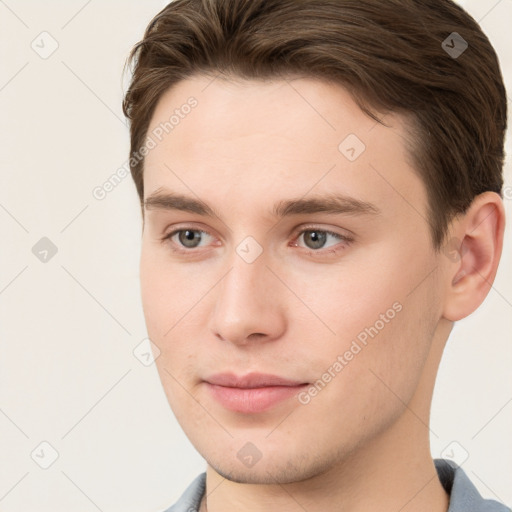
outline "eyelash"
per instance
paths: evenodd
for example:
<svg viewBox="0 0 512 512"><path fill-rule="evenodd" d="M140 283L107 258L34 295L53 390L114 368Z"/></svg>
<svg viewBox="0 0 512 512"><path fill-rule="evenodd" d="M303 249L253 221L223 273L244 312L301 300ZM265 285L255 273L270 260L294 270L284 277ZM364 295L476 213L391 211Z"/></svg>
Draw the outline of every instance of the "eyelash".
<svg viewBox="0 0 512 512"><path fill-rule="evenodd" d="M177 234L184 231L191 231L211 236L207 231L201 229L188 227L186 226L175 230L165 235L161 239L161 243L171 244L171 249L174 253L183 254L193 254L196 249L192 248L186 249L173 246L172 237ZM318 232L333 236L343 242L348 246L355 240L349 236L324 229L320 229L314 226L308 226L299 231L294 240L298 240L301 235L307 232ZM308 255L315 256L319 255L321 256L330 253L334 254L343 248L336 248L330 247L326 249L322 249L314 250L301 247Z"/></svg>

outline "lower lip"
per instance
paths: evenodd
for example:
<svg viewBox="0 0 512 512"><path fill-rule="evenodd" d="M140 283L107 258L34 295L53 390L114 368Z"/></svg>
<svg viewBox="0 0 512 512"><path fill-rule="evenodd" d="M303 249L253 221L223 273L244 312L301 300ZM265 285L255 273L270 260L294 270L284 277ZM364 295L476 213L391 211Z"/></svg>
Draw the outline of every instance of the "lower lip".
<svg viewBox="0 0 512 512"><path fill-rule="evenodd" d="M258 388L235 388L222 386L206 383L207 387L220 404L231 411L243 413L258 413L269 409L277 404L298 394L304 388L309 384L294 386L273 386Z"/></svg>

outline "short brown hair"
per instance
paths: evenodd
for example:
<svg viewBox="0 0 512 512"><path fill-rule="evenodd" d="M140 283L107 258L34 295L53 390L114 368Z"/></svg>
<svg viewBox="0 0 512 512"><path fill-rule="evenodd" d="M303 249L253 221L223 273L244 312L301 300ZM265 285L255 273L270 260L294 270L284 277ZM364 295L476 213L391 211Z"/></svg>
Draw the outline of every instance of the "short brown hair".
<svg viewBox="0 0 512 512"><path fill-rule="evenodd" d="M438 249L444 240L449 222L457 214L465 212L476 195L488 191L500 193L503 185L504 139L507 122L506 94L497 56L490 42L474 19L452 0L174 0L152 19L143 38L131 51L126 64L133 64L132 80L123 102L123 111L131 122L130 169L143 207L143 161L132 158L143 145L156 104L164 92L178 82L197 74L254 79L267 79L300 76L318 78L341 85L348 90L365 113L385 124L375 113L397 112L412 120L413 145L410 150L414 166L425 184L428 197L428 218L434 247ZM450 55L443 43L447 38L448 48L454 46L454 31L469 45L460 56Z"/></svg>

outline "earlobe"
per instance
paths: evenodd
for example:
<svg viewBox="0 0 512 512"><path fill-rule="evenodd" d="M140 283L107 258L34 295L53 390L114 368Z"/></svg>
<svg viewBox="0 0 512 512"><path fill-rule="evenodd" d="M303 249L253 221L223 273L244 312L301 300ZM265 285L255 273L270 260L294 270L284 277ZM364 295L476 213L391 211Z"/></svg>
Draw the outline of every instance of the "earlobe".
<svg viewBox="0 0 512 512"><path fill-rule="evenodd" d="M447 292L445 298L444 317L451 321L459 320L467 316L479 307L487 295L495 278L502 250L505 221L505 215L502 201L499 195L493 192L486 192L476 197L466 213L458 219L453 229L454 235L447 243L440 257L447 257Z"/></svg>

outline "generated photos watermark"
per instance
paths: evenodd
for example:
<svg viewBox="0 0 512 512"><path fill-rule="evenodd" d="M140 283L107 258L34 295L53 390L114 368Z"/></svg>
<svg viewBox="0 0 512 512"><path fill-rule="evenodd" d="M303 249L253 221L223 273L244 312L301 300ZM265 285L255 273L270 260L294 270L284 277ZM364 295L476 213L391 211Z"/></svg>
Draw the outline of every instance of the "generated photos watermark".
<svg viewBox="0 0 512 512"><path fill-rule="evenodd" d="M365 328L353 339L349 348L342 355L338 355L336 359L317 380L304 391L300 392L297 396L299 402L304 405L309 404L313 398L317 396L368 344L369 340L375 338L396 316L403 308L402 304L397 301L385 312L379 315L379 319L375 321L373 325Z"/></svg>
<svg viewBox="0 0 512 512"><path fill-rule="evenodd" d="M134 167L142 161L149 153L153 149L163 140L164 136L168 134L178 126L186 116L190 114L194 108L198 106L198 101L194 96L190 96L187 101L174 111L167 121L162 122L155 127L147 137L143 145L127 160L101 185L94 187L92 194L94 198L100 201L106 198L108 194L114 190L126 177L130 175L130 169Z"/></svg>

